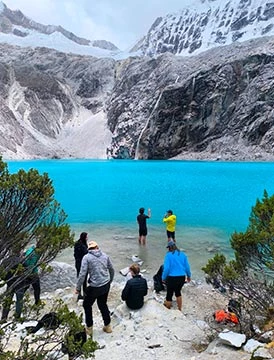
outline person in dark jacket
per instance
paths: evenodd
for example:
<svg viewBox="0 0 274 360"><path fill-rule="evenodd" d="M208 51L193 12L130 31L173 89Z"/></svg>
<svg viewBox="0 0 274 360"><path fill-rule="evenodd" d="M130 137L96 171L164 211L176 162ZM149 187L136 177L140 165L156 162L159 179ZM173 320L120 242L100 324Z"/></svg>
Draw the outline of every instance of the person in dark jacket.
<svg viewBox="0 0 274 360"><path fill-rule="evenodd" d="M137 222L139 226L139 244L142 245L146 245L147 227L146 220L150 218L151 216L151 211L149 208L147 216L144 212L145 210L143 207L139 209L139 214L137 217Z"/></svg>
<svg viewBox="0 0 274 360"><path fill-rule="evenodd" d="M148 291L148 288L146 279L141 276L140 273L140 268L138 264L135 263L131 265L129 269L132 276L132 278L128 280L121 294L122 300L126 301L127 306L132 310L139 309L143 306L144 302L144 296L146 296Z"/></svg>
<svg viewBox="0 0 274 360"><path fill-rule="evenodd" d="M87 242L88 236L87 232L82 232L78 241L75 242L74 246L74 250L75 266L77 273L77 279L79 276L80 270L83 257L87 254L88 250ZM84 295L86 290L87 284L87 275L83 284L83 294L82 296L81 291L78 296L77 300L84 299L83 295Z"/></svg>

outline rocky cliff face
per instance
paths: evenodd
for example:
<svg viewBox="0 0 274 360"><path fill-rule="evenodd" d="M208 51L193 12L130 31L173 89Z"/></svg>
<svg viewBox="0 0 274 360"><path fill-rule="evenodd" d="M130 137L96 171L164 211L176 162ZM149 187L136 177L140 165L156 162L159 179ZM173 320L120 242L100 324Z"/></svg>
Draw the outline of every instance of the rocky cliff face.
<svg viewBox="0 0 274 360"><path fill-rule="evenodd" d="M131 58L121 61L66 54L45 48L29 49L0 44L0 151L6 158L103 157L146 159L194 158L199 159L274 159L273 147L274 139L273 85L274 57L274 37L270 37L210 50L200 55L186 58L167 54L154 58Z"/></svg>
<svg viewBox="0 0 274 360"><path fill-rule="evenodd" d="M214 49L190 58L176 57L170 54L163 55L155 59L134 59L124 64L112 95L108 115L109 126L113 133L113 152L118 157L126 157L142 159L167 159L178 156L189 158L218 158L227 159L240 158L244 159L273 158L274 129L273 94L273 77L274 61L273 50L274 46L273 37L251 41L241 44Z"/></svg>
<svg viewBox="0 0 274 360"><path fill-rule="evenodd" d="M58 144L60 136L79 128L85 121L86 117L90 117L103 111L110 92L113 87L115 63L112 59L99 59L85 56L69 55L44 48L35 49L23 48L0 44L0 126L0 149L2 153L12 157L17 153L16 157L66 157L71 156L76 157L75 148L62 149L63 143ZM86 145L82 143L83 153Z"/></svg>
<svg viewBox="0 0 274 360"><path fill-rule="evenodd" d="M0 153L6 158L102 158L159 159L182 158L188 159L273 160L274 126L273 100L274 36L269 36L217 47L190 57L176 56L168 52L156 57L132 57L122 60L68 54L45 48L25 48L0 43ZM264 0L265 7L260 9L260 16L252 17L257 21L263 14L266 22L271 19L272 9ZM242 10L254 4L253 0L241 0ZM19 12L11 22L26 22ZM101 46L109 46L102 41Z"/></svg>
<svg viewBox="0 0 274 360"><path fill-rule="evenodd" d="M197 54L208 49L222 45L228 45L235 42L243 41L267 35L274 35L274 28L273 24L274 12L274 3L270 1L264 0L203 0L197 2L191 7L186 7L180 12L173 14L169 14L164 17L157 18L147 34L133 49L134 51L139 50L145 55L152 56L163 53L168 52L175 54L186 55Z"/></svg>

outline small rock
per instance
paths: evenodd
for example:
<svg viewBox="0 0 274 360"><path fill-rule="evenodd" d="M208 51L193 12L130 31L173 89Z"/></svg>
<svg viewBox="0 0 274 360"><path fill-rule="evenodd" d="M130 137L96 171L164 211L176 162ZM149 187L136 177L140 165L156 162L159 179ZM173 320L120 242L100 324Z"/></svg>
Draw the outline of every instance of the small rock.
<svg viewBox="0 0 274 360"><path fill-rule="evenodd" d="M208 324L204 321L200 320L197 320L196 323L198 327L202 330L205 330L210 328Z"/></svg>
<svg viewBox="0 0 274 360"><path fill-rule="evenodd" d="M64 293L64 289L59 289L61 288L57 289L56 288L55 293L57 295L59 295Z"/></svg>
<svg viewBox="0 0 274 360"><path fill-rule="evenodd" d="M252 358L252 360L256 360L269 359L273 359L271 354L269 353L267 349L263 348L260 347L260 348L254 351Z"/></svg>
<svg viewBox="0 0 274 360"><path fill-rule="evenodd" d="M245 352L252 353L256 348L260 347L264 347L264 344L259 342L260 341L257 341L253 339L249 339L246 344L245 344L243 348Z"/></svg>
<svg viewBox="0 0 274 360"><path fill-rule="evenodd" d="M228 345L240 348L246 340L246 336L245 334L241 334L230 331L224 330L222 333L218 334L218 336L222 341L224 343Z"/></svg>

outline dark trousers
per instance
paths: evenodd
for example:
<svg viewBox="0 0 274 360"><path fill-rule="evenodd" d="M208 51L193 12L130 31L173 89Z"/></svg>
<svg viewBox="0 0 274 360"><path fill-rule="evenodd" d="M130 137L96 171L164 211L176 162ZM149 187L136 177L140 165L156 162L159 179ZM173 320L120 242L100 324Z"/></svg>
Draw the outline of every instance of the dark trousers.
<svg viewBox="0 0 274 360"><path fill-rule="evenodd" d="M38 305L40 301L40 295L41 291L40 284L40 279L38 273L37 274L33 274L31 277L31 283L34 293L35 305Z"/></svg>
<svg viewBox="0 0 274 360"><path fill-rule="evenodd" d="M110 314L109 309L107 303L108 294L110 289L110 282L105 285L100 287L94 287L88 286L86 289L83 305L85 313L86 324L88 328L89 327L93 326L92 306L97 299L97 304L102 316L105 327L106 326L110 324Z"/></svg>
<svg viewBox="0 0 274 360"><path fill-rule="evenodd" d="M167 233L167 237L168 239L171 238L174 240L175 240L175 231L173 232L167 230L166 233Z"/></svg>
<svg viewBox="0 0 274 360"><path fill-rule="evenodd" d="M15 316L16 318L20 318L22 312L23 306L23 301L24 295L27 290L29 286L29 283L25 282L27 283L24 283L15 290L16 289L10 290L8 287L7 292L7 296L4 298L3 303L3 307L1 320L7 320L8 315L12 304L14 293L16 294L15 312Z"/></svg>
<svg viewBox="0 0 274 360"><path fill-rule="evenodd" d="M166 300L168 301L172 301L172 297L175 292L175 294L176 298L177 297L181 296L181 290L185 282L185 276L168 276L167 281L167 289Z"/></svg>

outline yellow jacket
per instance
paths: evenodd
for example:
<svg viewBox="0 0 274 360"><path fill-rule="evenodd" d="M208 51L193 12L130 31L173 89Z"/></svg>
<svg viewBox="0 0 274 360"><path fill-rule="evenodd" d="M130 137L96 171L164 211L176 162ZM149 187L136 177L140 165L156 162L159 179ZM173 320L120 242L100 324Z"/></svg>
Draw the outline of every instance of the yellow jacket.
<svg viewBox="0 0 274 360"><path fill-rule="evenodd" d="M176 222L176 217L175 215L171 215L167 217L165 217L163 218L163 222L166 223L166 230L172 232L176 231L175 230Z"/></svg>

